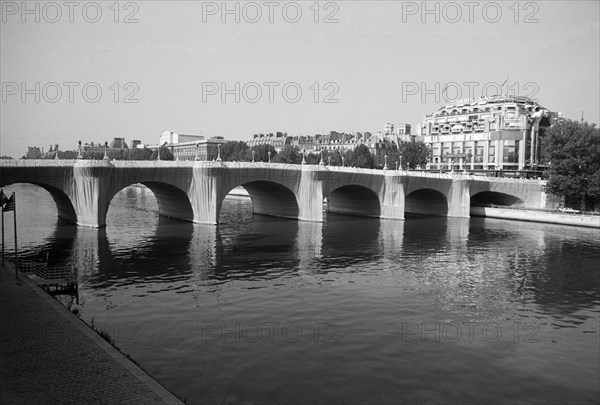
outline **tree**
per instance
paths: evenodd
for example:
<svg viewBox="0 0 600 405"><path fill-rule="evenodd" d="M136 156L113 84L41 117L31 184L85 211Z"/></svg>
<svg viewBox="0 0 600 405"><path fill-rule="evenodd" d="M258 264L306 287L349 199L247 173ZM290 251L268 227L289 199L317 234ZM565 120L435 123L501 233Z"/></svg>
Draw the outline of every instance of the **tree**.
<svg viewBox="0 0 600 405"><path fill-rule="evenodd" d="M271 152L271 162L276 157L277 153L274 147L270 144L263 144L252 147L252 151L254 151L254 160L260 162L260 161L265 162L269 162L269 152ZM250 152L250 159L252 159L251 154Z"/></svg>
<svg viewBox="0 0 600 405"><path fill-rule="evenodd" d="M311 165L318 165L320 161L320 153L315 153L309 152L311 153L306 154L305 157L306 164Z"/></svg>
<svg viewBox="0 0 600 405"><path fill-rule="evenodd" d="M223 161L243 161L248 154L249 148L245 142L241 141L230 141L221 146L221 157Z"/></svg>
<svg viewBox="0 0 600 405"><path fill-rule="evenodd" d="M425 166L431 153L430 149L423 142L419 141L414 141L410 142L401 144L399 153L402 157L402 164L403 168L414 169L418 166Z"/></svg>
<svg viewBox="0 0 600 405"><path fill-rule="evenodd" d="M549 157L549 179L546 186L546 192L550 193L563 198L566 206L571 206L583 209L600 207L600 131L594 124L582 123L570 120L566 120L553 126L546 131L543 156Z"/></svg>
<svg viewBox="0 0 600 405"><path fill-rule="evenodd" d="M396 169L396 162L400 162L400 153L394 144L386 143L387 148L380 150L384 153L373 155L374 163L374 167L378 169L383 169L385 166L386 160L385 156L387 156L387 165L388 169Z"/></svg>
<svg viewBox="0 0 600 405"><path fill-rule="evenodd" d="M170 161L174 160L174 156L169 148L165 146L162 146L157 149L153 151L151 157L150 155L150 160L157 160L158 154L157 150L158 151L160 151L160 160Z"/></svg>
<svg viewBox="0 0 600 405"><path fill-rule="evenodd" d="M129 159L132 160L149 160L152 155L152 150L148 148L144 147L145 148L134 148L130 149L129 154Z"/></svg>
<svg viewBox="0 0 600 405"><path fill-rule="evenodd" d="M346 156L346 161L348 166L352 166L360 168L374 168L374 160L373 156L366 145L362 144L353 150L348 152Z"/></svg>
<svg viewBox="0 0 600 405"><path fill-rule="evenodd" d="M326 164L330 164L333 166L341 166L342 164L342 156L346 156L339 151L341 150L337 149L335 150L329 151L331 150L324 151L323 155L323 159L325 163Z"/></svg>
<svg viewBox="0 0 600 405"><path fill-rule="evenodd" d="M302 160L302 154L297 146L286 145L282 151L276 155L275 159L271 160L278 163L301 164Z"/></svg>
<svg viewBox="0 0 600 405"><path fill-rule="evenodd" d="M78 152L76 151L58 151L59 160L60 159L65 159L69 160L76 159L78 155Z"/></svg>

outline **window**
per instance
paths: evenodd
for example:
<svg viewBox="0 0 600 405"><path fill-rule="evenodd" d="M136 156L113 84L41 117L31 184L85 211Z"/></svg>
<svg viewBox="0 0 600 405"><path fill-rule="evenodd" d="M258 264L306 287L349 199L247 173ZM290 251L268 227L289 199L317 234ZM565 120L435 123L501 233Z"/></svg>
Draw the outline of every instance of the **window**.
<svg viewBox="0 0 600 405"><path fill-rule="evenodd" d="M482 141L477 141L476 144L475 151L474 162L479 162L479 163L483 162L484 148L484 142Z"/></svg>
<svg viewBox="0 0 600 405"><path fill-rule="evenodd" d="M446 158L443 156L450 154L450 144L445 144L443 145L442 154L442 161L446 162Z"/></svg>
<svg viewBox="0 0 600 405"><path fill-rule="evenodd" d="M496 149L495 145L490 145L488 149L488 162L490 163L494 163L495 161L495 149Z"/></svg>
<svg viewBox="0 0 600 405"><path fill-rule="evenodd" d="M503 154L503 162L508 163L518 163L518 142L514 140L508 140L504 141Z"/></svg>
<svg viewBox="0 0 600 405"><path fill-rule="evenodd" d="M468 146L467 145L464 149L465 158L465 162L469 162L472 161L472 147Z"/></svg>

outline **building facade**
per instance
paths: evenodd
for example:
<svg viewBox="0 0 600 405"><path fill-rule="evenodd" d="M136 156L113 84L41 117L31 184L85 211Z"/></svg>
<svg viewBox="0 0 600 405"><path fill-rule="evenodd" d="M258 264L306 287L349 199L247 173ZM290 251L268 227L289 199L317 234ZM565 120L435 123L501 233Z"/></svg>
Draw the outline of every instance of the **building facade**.
<svg viewBox="0 0 600 405"><path fill-rule="evenodd" d="M419 140L421 140L431 149L432 153L427 168L435 170L520 170L535 167L539 163L539 127L549 127L555 115L528 97L503 95L461 100L443 107L431 114L425 116L421 124Z"/></svg>
<svg viewBox="0 0 600 405"><path fill-rule="evenodd" d="M274 133L262 134L254 134L252 139L251 139L246 142L249 147L257 146L262 145L272 145L278 153L282 151L285 147L285 146L290 144L292 138L287 136L287 133L279 132Z"/></svg>
<svg viewBox="0 0 600 405"><path fill-rule="evenodd" d="M166 131L160 136L158 145L148 146L148 148L153 149L160 147L168 147L176 160L192 160L211 161L218 159L219 145L223 145L227 142L224 138L219 136L207 138L201 135L180 134L170 131Z"/></svg>

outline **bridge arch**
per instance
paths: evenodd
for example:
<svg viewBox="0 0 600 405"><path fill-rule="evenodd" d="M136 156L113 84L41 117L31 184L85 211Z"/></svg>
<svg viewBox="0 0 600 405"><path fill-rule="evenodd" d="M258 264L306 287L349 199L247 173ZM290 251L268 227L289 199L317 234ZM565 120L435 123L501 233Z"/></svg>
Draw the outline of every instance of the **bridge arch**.
<svg viewBox="0 0 600 405"><path fill-rule="evenodd" d="M481 191L471 196L470 203L471 201L471 206L486 206L491 204L495 205L506 206L514 206L521 205L525 202L516 196L500 192L490 191Z"/></svg>
<svg viewBox="0 0 600 405"><path fill-rule="evenodd" d="M189 197L186 192L175 186L164 182L148 181L142 181L142 182L123 185L116 187L110 191L107 196L105 206L102 210L101 224L105 224L106 216L111 203L116 194L128 187L137 184L142 184L152 191L157 201L159 209L159 215L186 221L194 221L194 216L193 209Z"/></svg>
<svg viewBox="0 0 600 405"><path fill-rule="evenodd" d="M298 200L296 194L288 187L280 183L266 180L254 180L226 187L219 198L217 212L218 219L224 198L237 186L242 186L248 193L252 201L253 209L253 214L265 215L293 219L298 219L300 210Z"/></svg>
<svg viewBox="0 0 600 405"><path fill-rule="evenodd" d="M333 213L349 215L373 217L381 217L381 203L379 197L376 192L365 186L355 185L350 184L338 187L330 191L327 196L327 211Z"/></svg>
<svg viewBox="0 0 600 405"><path fill-rule="evenodd" d="M58 217L71 223L77 224L78 218L73 204L69 196L62 190L51 185L32 181L14 181L16 182L3 183L1 187L10 185L27 184L31 184L42 188L49 192L55 203Z"/></svg>
<svg viewBox="0 0 600 405"><path fill-rule="evenodd" d="M422 188L413 191L406 195L405 200L405 212L420 214L443 216L448 216L449 207L446 195L438 190L427 188Z"/></svg>

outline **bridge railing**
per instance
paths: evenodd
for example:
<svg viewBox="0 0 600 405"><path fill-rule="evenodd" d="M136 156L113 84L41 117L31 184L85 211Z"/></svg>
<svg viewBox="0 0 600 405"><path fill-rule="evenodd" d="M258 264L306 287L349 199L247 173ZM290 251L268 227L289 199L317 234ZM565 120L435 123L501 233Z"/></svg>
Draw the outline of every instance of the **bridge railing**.
<svg viewBox="0 0 600 405"><path fill-rule="evenodd" d="M117 160L108 162L103 160L78 160L74 159L68 160L36 159L14 159L12 160L0 160L0 167L62 167L87 166L91 167L100 166L104 167L108 166L118 169L153 168L192 168L196 167L205 168L222 168L242 170L261 169L269 169L299 171L317 171L335 173L354 173L390 176L404 176L452 180L475 180L493 182L545 184L546 180L489 176L485 173L477 173L460 171L436 172L417 170L387 169L389 170L357 168L345 166L313 165L307 165L283 163L253 162L227 162L182 160L178 161L145 161Z"/></svg>

